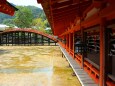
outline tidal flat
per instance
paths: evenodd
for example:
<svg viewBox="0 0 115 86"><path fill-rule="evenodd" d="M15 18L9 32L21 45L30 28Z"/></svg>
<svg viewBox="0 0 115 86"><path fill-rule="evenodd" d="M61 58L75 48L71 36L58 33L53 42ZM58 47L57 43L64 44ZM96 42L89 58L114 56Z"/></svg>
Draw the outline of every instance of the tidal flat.
<svg viewBox="0 0 115 86"><path fill-rule="evenodd" d="M57 46L0 46L0 86L81 86L81 85L79 81L76 76L72 76L73 71L70 66L69 68L69 64L66 60L66 59L61 57L61 52L59 47Z"/></svg>

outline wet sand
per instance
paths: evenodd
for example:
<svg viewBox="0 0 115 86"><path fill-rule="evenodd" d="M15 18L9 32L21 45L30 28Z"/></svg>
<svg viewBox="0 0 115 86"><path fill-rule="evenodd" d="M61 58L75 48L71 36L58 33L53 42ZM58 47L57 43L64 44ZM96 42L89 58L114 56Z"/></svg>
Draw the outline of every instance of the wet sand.
<svg viewBox="0 0 115 86"><path fill-rule="evenodd" d="M0 86L81 86L81 85L76 76L72 76L73 70L67 65L69 65L65 58L62 58L61 56L61 52L58 46L3 46L1 47L0 45Z"/></svg>

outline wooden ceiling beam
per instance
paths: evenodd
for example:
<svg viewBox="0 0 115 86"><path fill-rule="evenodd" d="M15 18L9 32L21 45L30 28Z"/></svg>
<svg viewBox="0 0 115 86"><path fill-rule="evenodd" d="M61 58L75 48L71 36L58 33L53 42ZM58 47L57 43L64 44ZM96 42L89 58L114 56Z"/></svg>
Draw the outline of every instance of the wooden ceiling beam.
<svg viewBox="0 0 115 86"><path fill-rule="evenodd" d="M51 3L51 5L56 3L60 3L69 1L71 0L52 0Z"/></svg>
<svg viewBox="0 0 115 86"><path fill-rule="evenodd" d="M79 10L75 10L77 11L74 10L72 11L71 11L64 13L57 14L53 15L54 20L57 19L65 18L66 17L67 18L69 16L79 16L77 17L82 16L79 12ZM82 8L82 12L83 11L87 8Z"/></svg>
<svg viewBox="0 0 115 86"><path fill-rule="evenodd" d="M66 19L70 17L70 18L73 17L78 16L76 12L69 12L72 14L67 13L62 15L58 15L53 17L54 21L56 18L57 20L60 19L66 18Z"/></svg>
<svg viewBox="0 0 115 86"><path fill-rule="evenodd" d="M5 0L0 0L0 4L3 4L1 5L6 4L7 1Z"/></svg>
<svg viewBox="0 0 115 86"><path fill-rule="evenodd" d="M61 8L52 9L52 12L55 13L68 10L69 9L75 8L79 8L79 6L82 7L89 6L91 3L91 1L86 1L88 2L84 2L79 4L77 3L78 4L74 4Z"/></svg>
<svg viewBox="0 0 115 86"><path fill-rule="evenodd" d="M42 3L43 0L37 0L38 3Z"/></svg>
<svg viewBox="0 0 115 86"><path fill-rule="evenodd" d="M58 2L54 4L51 5L52 9L59 8L59 7L68 6L72 4L73 4L71 0L69 0L64 2L58 3Z"/></svg>
<svg viewBox="0 0 115 86"><path fill-rule="evenodd" d="M62 22L64 21L69 22L74 18L66 20L68 19L66 18L67 19L64 18L62 19L58 19L57 21L57 19L53 22L57 24L59 22L63 23Z"/></svg>
<svg viewBox="0 0 115 86"><path fill-rule="evenodd" d="M78 7L73 7L75 8L70 8L66 10L62 10L58 12L58 11L53 13L53 16L61 14L68 13L72 11L76 11L77 13Z"/></svg>
<svg viewBox="0 0 115 86"><path fill-rule="evenodd" d="M70 16L72 12L73 13L76 13L76 15L79 15L80 13L79 9L76 9L72 8L74 9L69 9L65 11L62 11L57 13L53 13L52 17L53 15L53 17L61 15L61 16L65 15L64 16L69 14ZM81 9L82 11L87 10L85 9L89 6L82 8Z"/></svg>

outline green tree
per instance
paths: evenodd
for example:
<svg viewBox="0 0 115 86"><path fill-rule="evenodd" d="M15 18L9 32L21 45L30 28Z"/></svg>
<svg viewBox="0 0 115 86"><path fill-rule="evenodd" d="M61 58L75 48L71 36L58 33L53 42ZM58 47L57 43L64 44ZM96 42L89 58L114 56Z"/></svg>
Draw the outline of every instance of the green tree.
<svg viewBox="0 0 115 86"><path fill-rule="evenodd" d="M14 20L15 25L21 28L30 28L32 24L32 20L33 18L32 12L29 8L20 6L16 7L20 10L16 12Z"/></svg>
<svg viewBox="0 0 115 86"><path fill-rule="evenodd" d="M45 20L44 21L46 27L50 27L48 20L47 19Z"/></svg>
<svg viewBox="0 0 115 86"><path fill-rule="evenodd" d="M47 34L52 34L52 32L49 24L47 20L45 20L42 18L36 18L38 19L34 19L33 22L33 27L38 30L44 32L49 33Z"/></svg>
<svg viewBox="0 0 115 86"><path fill-rule="evenodd" d="M51 34L52 34L52 30L51 29L47 29L46 32L46 33Z"/></svg>
<svg viewBox="0 0 115 86"><path fill-rule="evenodd" d="M33 24L34 28L43 32L45 32L45 28L46 28L44 21L43 22L42 18L38 18L33 20Z"/></svg>

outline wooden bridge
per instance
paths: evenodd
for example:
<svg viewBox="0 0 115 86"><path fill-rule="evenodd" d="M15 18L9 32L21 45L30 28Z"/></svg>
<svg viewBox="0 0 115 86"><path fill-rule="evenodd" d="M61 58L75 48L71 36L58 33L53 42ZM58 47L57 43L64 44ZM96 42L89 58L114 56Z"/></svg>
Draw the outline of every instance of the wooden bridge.
<svg viewBox="0 0 115 86"><path fill-rule="evenodd" d="M45 33L41 32L37 30L29 29L13 29L11 30L6 30L0 33L0 45L4 46L2 45L9 45L7 46L12 45L43 45L41 46L45 45L49 45L47 46L53 45L51 46L56 45L57 41L58 40L51 35L49 35Z"/></svg>

